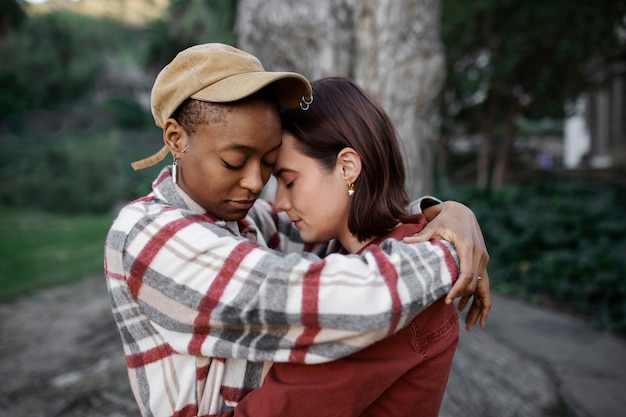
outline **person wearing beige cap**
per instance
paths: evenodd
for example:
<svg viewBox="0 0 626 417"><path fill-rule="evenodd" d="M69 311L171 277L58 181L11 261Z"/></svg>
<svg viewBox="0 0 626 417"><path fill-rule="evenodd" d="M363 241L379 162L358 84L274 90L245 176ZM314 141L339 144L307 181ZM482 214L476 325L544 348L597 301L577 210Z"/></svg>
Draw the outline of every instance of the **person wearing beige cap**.
<svg viewBox="0 0 626 417"><path fill-rule="evenodd" d="M303 244L287 217L274 211L271 203L258 199L276 161L281 143L280 107L315 106L309 81L294 72L267 72L254 56L224 44L203 44L183 50L158 74L150 97L155 123L163 129L164 150L133 165L137 170L158 163L171 153L174 163L164 168L153 183L153 192L123 207L112 225L105 244L105 273L114 316L122 339L131 387L143 416L214 416L233 410L246 394L259 387L272 362L321 363L344 357L382 339L398 323L406 323L443 295L450 300L476 292L476 276L485 270L488 258L481 232L472 211L458 203L422 198L414 205L432 220L411 245L392 239L381 244L381 251L366 250L359 255L330 254L331 243ZM458 278L448 271L445 252L424 241L438 234L456 244L462 268ZM468 314L470 321L485 320L489 307L471 305ZM390 290L401 303L393 306L389 296ZM388 278L398 275L397 283L390 289Z"/></svg>

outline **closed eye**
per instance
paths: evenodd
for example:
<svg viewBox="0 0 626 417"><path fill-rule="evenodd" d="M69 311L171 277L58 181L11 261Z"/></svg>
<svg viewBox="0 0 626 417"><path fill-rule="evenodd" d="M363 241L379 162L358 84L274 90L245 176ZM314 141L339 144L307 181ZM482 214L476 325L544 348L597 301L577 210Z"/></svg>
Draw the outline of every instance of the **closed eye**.
<svg viewBox="0 0 626 417"><path fill-rule="evenodd" d="M297 172L293 170L285 168L280 168L274 172L274 175L280 183L281 182L285 184L285 188L290 189L294 184L297 177Z"/></svg>
<svg viewBox="0 0 626 417"><path fill-rule="evenodd" d="M262 160L262 164L269 168L273 169L275 165L275 162L269 162Z"/></svg>
<svg viewBox="0 0 626 417"><path fill-rule="evenodd" d="M240 170L243 168L243 164L242 166L235 166L230 164L224 160L222 158L222 161L224 165L227 169L237 171L235 170Z"/></svg>

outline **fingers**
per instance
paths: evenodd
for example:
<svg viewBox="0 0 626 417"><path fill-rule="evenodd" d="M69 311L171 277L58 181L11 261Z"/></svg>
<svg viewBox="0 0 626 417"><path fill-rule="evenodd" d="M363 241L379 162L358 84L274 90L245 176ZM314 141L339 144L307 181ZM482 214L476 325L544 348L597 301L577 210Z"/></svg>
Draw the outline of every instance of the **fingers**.
<svg viewBox="0 0 626 417"><path fill-rule="evenodd" d="M413 236L404 238L404 242L411 243L423 242L434 239L444 239L454 244L458 255L460 266L459 277L446 297L446 304L452 303L456 298L460 298L457 309L463 311L471 298L472 300L466 318L466 327L470 331L478 321L484 328L491 306L489 279L486 269L489 261L489 257L482 232L474 213L467 207L460 203L454 202L445 202L437 205L438 212L433 212L434 218L429 218L429 222L421 232ZM482 277L479 284L477 279L478 275Z"/></svg>
<svg viewBox="0 0 626 417"><path fill-rule="evenodd" d="M437 229L436 223L429 222L420 232L414 235L402 238L405 243L418 243L425 242L431 240L435 238L435 233Z"/></svg>
<svg viewBox="0 0 626 417"><path fill-rule="evenodd" d="M476 254L475 254L474 258L476 261L478 267L477 271L481 271L484 272L476 276L484 276L486 270L488 265L489 261L490 258L485 246L483 246L482 249L478 249Z"/></svg>
<svg viewBox="0 0 626 417"><path fill-rule="evenodd" d="M483 304L481 311L480 325L484 328L486 324L486 322L491 306L491 304L488 305L484 304Z"/></svg>
<svg viewBox="0 0 626 417"><path fill-rule="evenodd" d="M481 302L480 309L480 321L481 327L485 327L487 318L489 314L492 304L490 294L489 275L486 269L482 275L482 279L480 283L477 287L475 297L479 297Z"/></svg>
<svg viewBox="0 0 626 417"><path fill-rule="evenodd" d="M470 332L478 321L483 329L485 326L488 313L490 307L485 309L485 304L484 306L483 300L474 295L472 303L466 317L466 329Z"/></svg>
<svg viewBox="0 0 626 417"><path fill-rule="evenodd" d="M457 298L473 294L476 288L476 280L468 276L467 276L462 278L460 277L453 286L446 296L446 303L449 304Z"/></svg>
<svg viewBox="0 0 626 417"><path fill-rule="evenodd" d="M491 308L491 303L489 277L488 272L485 270L476 286L475 291L472 297L472 302L466 316L466 330L471 331L475 324L479 322L480 326L484 328ZM459 311L462 311L466 304L467 300L462 298L459 303L458 307Z"/></svg>
<svg viewBox="0 0 626 417"><path fill-rule="evenodd" d="M447 201L436 206L438 211L436 217L432 218L421 232L413 236L404 238L405 243L414 243L423 242L434 239L444 239L454 244L458 254L461 267L459 281L473 279L486 269L489 259L483 235L474 213L467 207L457 202Z"/></svg>
<svg viewBox="0 0 626 417"><path fill-rule="evenodd" d="M478 320L480 315L480 307L478 306L479 302L477 302L477 298L475 296L474 298L466 316L466 330L471 331Z"/></svg>
<svg viewBox="0 0 626 417"><path fill-rule="evenodd" d="M444 222L439 216L443 207L446 207L446 203L442 203L435 206L427 208L425 212L423 213L428 220L425 227L418 233L410 237L405 237L404 241L408 243L417 243L439 238L447 240L447 229L445 220L446 216L444 216ZM449 221L451 216L447 216Z"/></svg>
<svg viewBox="0 0 626 417"><path fill-rule="evenodd" d="M455 244L459 258L461 270L460 275L464 277L469 276L475 278L480 275L487 267L489 261L489 257L480 229L475 229L472 235L472 239Z"/></svg>
<svg viewBox="0 0 626 417"><path fill-rule="evenodd" d="M466 306L468 301L472 298L471 295L464 295L466 296L462 296L459 301L457 307L458 311L462 311L464 310Z"/></svg>
<svg viewBox="0 0 626 417"><path fill-rule="evenodd" d="M474 246L458 245L456 246L458 257L459 255L460 268L459 277L457 282L465 282L467 287L467 294L474 293L476 284L476 277L478 276L479 268L477 261Z"/></svg>

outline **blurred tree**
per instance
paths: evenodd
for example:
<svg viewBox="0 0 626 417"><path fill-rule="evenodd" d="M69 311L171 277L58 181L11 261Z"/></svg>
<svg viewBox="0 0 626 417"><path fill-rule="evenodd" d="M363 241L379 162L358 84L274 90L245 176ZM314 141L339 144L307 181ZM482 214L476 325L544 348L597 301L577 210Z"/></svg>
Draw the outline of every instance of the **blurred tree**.
<svg viewBox="0 0 626 417"><path fill-rule="evenodd" d="M501 139L490 186L497 189L503 184L510 152L516 131L516 119L521 115L543 115L562 116L566 99L572 99L590 86L599 68L607 68L609 63L615 59L620 48L624 48L624 36L626 28L626 2L622 0L591 2L584 0L480 0L469 2L462 0L445 0L443 4L442 37L447 50L448 80L445 88L444 115L480 134L481 138L478 161L478 186L485 189L489 186L490 153L494 147L496 131Z"/></svg>
<svg viewBox="0 0 626 417"><path fill-rule="evenodd" d="M100 139L116 122L126 128L136 128L145 124L146 113L130 95L129 89L122 90L128 95L116 96L117 91L108 92L102 75L110 71L115 60L131 60L137 55L137 29L111 19L99 19L62 10L45 13L33 13L13 36L0 42L0 153L6 156L0 168L0 205L18 205L77 212L82 211L103 212L115 204L120 195L121 173L112 168L119 162L120 147L112 140L100 146ZM94 189L103 191L98 196L86 198ZM123 77L121 71L115 74L115 80L119 85Z"/></svg>
<svg viewBox="0 0 626 417"><path fill-rule="evenodd" d="M5 38L17 30L25 23L27 16L21 5L21 1L15 0L0 0L0 40Z"/></svg>
<svg viewBox="0 0 626 417"><path fill-rule="evenodd" d="M268 69L298 71L312 80L328 76L344 76L355 80L386 110L398 131L405 157L405 167L407 174L407 189L411 197L432 193L433 183L433 145L438 132L439 113L438 101L445 79L445 51L440 39L441 0L320 0L313 2L294 0L239 0L237 15L237 43L242 49L254 53Z"/></svg>
<svg viewBox="0 0 626 417"><path fill-rule="evenodd" d="M234 44L234 23L237 1L227 0L172 0L163 18L152 21L147 27L148 47L146 59L149 67L159 70L170 61L181 50L198 43L215 42Z"/></svg>
<svg viewBox="0 0 626 417"><path fill-rule="evenodd" d="M121 23L108 19L99 20L65 11L56 11L39 15L32 15L10 41L0 43L0 55L4 58L0 70L0 121L4 116L32 109L60 109L65 103L75 102L92 92L98 75L104 71L107 53L123 45L132 31Z"/></svg>
<svg viewBox="0 0 626 417"><path fill-rule="evenodd" d="M120 145L119 135L114 132L98 137L93 137L86 140L71 138L53 143L46 148L39 151L40 155L30 163L27 169L20 169L19 175L12 178L11 187L0 186L0 202L4 205L15 205L25 207L35 207L48 211L71 213L107 213L122 193L123 182L121 161L118 156Z"/></svg>

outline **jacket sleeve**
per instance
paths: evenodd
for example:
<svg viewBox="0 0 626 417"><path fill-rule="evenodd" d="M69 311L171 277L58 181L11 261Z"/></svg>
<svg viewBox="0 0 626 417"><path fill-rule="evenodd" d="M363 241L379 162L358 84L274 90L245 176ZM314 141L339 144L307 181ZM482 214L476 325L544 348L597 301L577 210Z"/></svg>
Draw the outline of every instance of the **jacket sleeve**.
<svg viewBox="0 0 626 417"><path fill-rule="evenodd" d="M423 196L410 203L407 207L407 211L411 214L422 214L423 210L429 207L442 203L442 201L434 197L430 196Z"/></svg>
<svg viewBox="0 0 626 417"><path fill-rule="evenodd" d="M408 323L415 315L446 293L456 278L448 272L449 258L441 245L454 253L452 245L446 242L410 244L389 240L359 256L332 254L323 259L311 254L284 254L250 243L207 221L200 215L183 216L178 210L163 211L151 216L133 206L124 209L112 227L106 242L105 271L116 314L127 314L129 322L137 317L129 312L140 310L150 326L135 331L145 333L145 338L158 337L164 339L166 348L185 353L214 357L233 357L256 361L320 363L348 355L382 338Z"/></svg>
<svg viewBox="0 0 626 417"><path fill-rule="evenodd" d="M278 250L285 253L306 251L317 254L319 256L325 256L334 246L332 241L326 244L306 244L301 241L299 231L293 225L286 214L275 211L271 202L258 199L248 214L259 227L259 231L262 235L270 248ZM423 210L434 205L441 203L441 200L431 196L423 196L407 205L407 211L412 214L421 214Z"/></svg>
<svg viewBox="0 0 626 417"><path fill-rule="evenodd" d="M248 215L258 227L258 231L263 237L269 248L277 250L284 253L301 252L308 252L313 253L319 256L325 256L329 251L329 244L309 244L305 243L301 240L299 231L293 224L285 213L275 211L272 203L264 200L257 200Z"/></svg>

